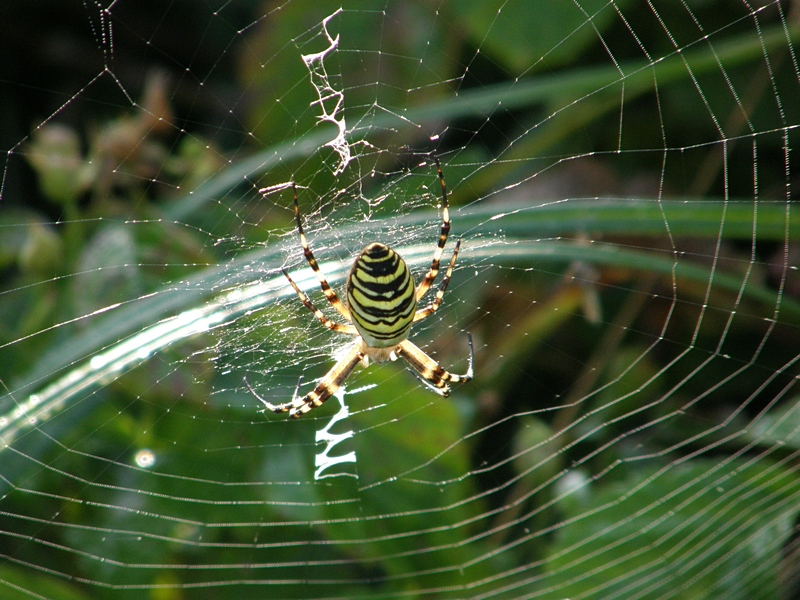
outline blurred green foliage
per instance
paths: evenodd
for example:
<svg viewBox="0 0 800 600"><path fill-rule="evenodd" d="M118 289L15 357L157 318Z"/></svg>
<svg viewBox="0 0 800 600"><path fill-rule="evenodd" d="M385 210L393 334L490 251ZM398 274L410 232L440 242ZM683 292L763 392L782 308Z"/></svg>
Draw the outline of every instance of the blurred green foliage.
<svg viewBox="0 0 800 600"><path fill-rule="evenodd" d="M784 26L774 11L763 15L760 30L732 15L726 2L692 2L694 17L717 35L708 46L680 2L664 9L679 55L645 3L615 2L626 23L604 2L445 2L437 12L424 2L350 2L332 26L341 41L329 71L346 95L348 124L371 148L431 148L421 129L445 131L438 143L455 207L479 203L452 224L459 234L507 237L504 244L463 255L455 306L420 336L444 366L463 363L465 329L480 339L476 380L443 403L395 365L371 370L357 380L378 384L353 401L357 477L313 483L315 418L289 422L259 415L237 373L214 370L218 340L210 333L168 350L75 401L75 407L21 438L4 451L1 529L6 535L3 598L29 597L20 588L50 598L218 598L220 582L265 582L282 597L414 596L433 589L436 597L492 596L593 597L643 588L655 579L692 597L774 597L791 560L780 554L795 525L796 472L784 464L795 446L776 450L800 425L788 387L796 352L798 287L795 273L780 274L782 243L800 238L797 218L786 215L783 126L800 122L797 106L786 106L781 118L766 100L794 78ZM252 189L297 179L316 207L334 185L329 156L307 140L323 138L300 48L320 50L315 26L339 4L296 2L257 8L245 33L230 32L234 97L246 100L235 142L224 147L193 127L167 77L154 69L135 106L79 129L52 119L34 129L22 152L49 208L18 207L1 215L0 382L28 394L110 344L218 292L206 284L238 248L255 248L291 226L286 198L259 201ZM365 153L356 177L367 198L381 190L369 173L402 171L398 153ZM578 226L578 198L629 197L611 208L598 200L594 223ZM753 150L739 136L758 131L759 208L753 245ZM572 201L539 207L533 181L546 180ZM131 468L132 453L146 447L158 457L157 470ZM252 338L273 339L255 314L236 324ZM727 199L750 201L720 218L723 166L728 169ZM722 161L713 118L724 116L728 153ZM289 367L277 393L289 391L307 365ZM265 598L263 586L237 584L236 598ZM755 438L748 421L778 403ZM382 209L391 217L404 205L400 187ZM764 83L763 47L774 57L775 73ZM726 85L743 89L746 120ZM124 317L94 313L119 304L131 309ZM154 297L178 298L168 309L146 302ZM520 190L494 205L494 194L511 186ZM678 202L663 209L651 200L660 194ZM178 294L191 279L202 296ZM663 166L667 147L681 156ZM347 222L347 206L329 218ZM699 531L717 535L709 548ZM215 126L202 112L193 122ZM746 453L770 450L748 463ZM284 266L278 257L264 269Z"/></svg>

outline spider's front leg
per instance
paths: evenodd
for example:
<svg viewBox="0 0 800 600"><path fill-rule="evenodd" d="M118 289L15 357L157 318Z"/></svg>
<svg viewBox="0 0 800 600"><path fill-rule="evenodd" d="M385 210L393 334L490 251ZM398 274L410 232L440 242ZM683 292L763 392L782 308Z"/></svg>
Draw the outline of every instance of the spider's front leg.
<svg viewBox="0 0 800 600"><path fill-rule="evenodd" d="M432 390L444 397L449 397L451 389L448 383L464 383L473 379L474 349L472 337L468 332L469 354L469 360L467 372L461 375L451 373L444 369L434 360L409 340L405 340L398 346L397 354L408 362L423 383Z"/></svg>
<svg viewBox="0 0 800 600"><path fill-rule="evenodd" d="M312 391L302 397L298 397L296 389L291 402L278 405L273 405L257 394L247 382L248 387L255 397L264 405L266 409L276 413L282 413L289 412L291 418L296 418L321 405L334 394L364 357L360 344L356 343L352 348L326 375Z"/></svg>

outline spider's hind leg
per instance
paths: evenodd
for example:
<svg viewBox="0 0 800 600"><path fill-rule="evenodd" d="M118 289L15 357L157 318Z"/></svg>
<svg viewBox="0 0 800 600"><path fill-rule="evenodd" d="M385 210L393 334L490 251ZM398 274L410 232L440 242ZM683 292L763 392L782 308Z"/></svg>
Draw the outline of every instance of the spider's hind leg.
<svg viewBox="0 0 800 600"><path fill-rule="evenodd" d="M412 322L416 322L425 319L436 311L442 303L443 298L451 278L454 267L461 245L460 237L457 242L452 256L444 277L433 301L426 307L417 311Z"/></svg>
<svg viewBox="0 0 800 600"><path fill-rule="evenodd" d="M438 157L434 156L441 189L442 205L442 224L440 233L430 268L429 270L416 288L416 296L417 300L421 299L429 289L433 283L438 273L441 259L451 226L447 196L447 190L440 162Z"/></svg>
<svg viewBox="0 0 800 600"><path fill-rule="evenodd" d="M357 335L357 331L353 325L337 323L329 319L312 303L308 297L296 284L285 269L280 270L289 282L304 306L311 311L323 326L333 331L350 335Z"/></svg>
<svg viewBox="0 0 800 600"><path fill-rule="evenodd" d="M310 247L302 225L302 221L299 208L296 184L292 182L294 211L298 233L302 249L306 260L315 274L320 284L320 286L328 302L347 320L351 320L349 309L344 305L335 292L330 286L320 268Z"/></svg>

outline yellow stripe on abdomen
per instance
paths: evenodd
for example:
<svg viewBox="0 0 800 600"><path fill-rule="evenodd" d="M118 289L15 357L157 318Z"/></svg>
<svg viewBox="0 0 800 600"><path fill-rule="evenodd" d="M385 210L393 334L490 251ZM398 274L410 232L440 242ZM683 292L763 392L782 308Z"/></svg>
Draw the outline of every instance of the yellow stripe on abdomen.
<svg viewBox="0 0 800 600"><path fill-rule="evenodd" d="M347 300L354 325L368 346L379 348L393 347L407 338L417 305L413 278L404 260L396 253L384 244L374 243L366 247L354 263L349 275L347 285Z"/></svg>

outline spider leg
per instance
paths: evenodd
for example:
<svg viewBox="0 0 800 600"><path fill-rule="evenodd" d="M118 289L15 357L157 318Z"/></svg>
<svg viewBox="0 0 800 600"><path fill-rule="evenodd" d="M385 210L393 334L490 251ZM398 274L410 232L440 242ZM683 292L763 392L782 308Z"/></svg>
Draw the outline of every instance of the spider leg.
<svg viewBox="0 0 800 600"><path fill-rule="evenodd" d="M320 282L320 286L326 298L333 307L348 321L352 320L348 308L344 305L335 292L328 283L325 276L321 271L319 266L310 248L302 226L302 222L299 209L296 184L292 182L294 210L301 246L302 246L305 258L314 272Z"/></svg>
<svg viewBox="0 0 800 600"><path fill-rule="evenodd" d="M313 390L301 398L297 397L297 388L293 395L292 401L284 404L274 405L265 400L256 393L248 383L248 387L255 397L264 404L265 408L276 413L289 412L291 418L297 418L322 404L335 393L362 359L364 355L359 344L356 344L326 375Z"/></svg>
<svg viewBox="0 0 800 600"><path fill-rule="evenodd" d="M287 271L283 269L281 270L297 294L303 305L307 308L314 314L321 324L332 331L352 335L358 335L354 326L347 324L343 324L337 323L329 319L312 303L308 297L296 284L289 275Z"/></svg>
<svg viewBox="0 0 800 600"><path fill-rule="evenodd" d="M429 387L444 397L450 396L450 388L448 383L461 383L469 381L473 378L474 348L471 334L468 333L468 337L470 352L468 368L466 373L462 375L453 374L445 370L434 360L413 343L408 340L401 342L396 351L397 355L405 359L414 370L419 374L419 378Z"/></svg>
<svg viewBox="0 0 800 600"><path fill-rule="evenodd" d="M414 316L413 322L417 322L426 318L432 314L438 309L442 302L445 291L450 281L455 262L461 245L461 239L459 239L456 244L452 257L444 277L433 301L426 307L417 311Z"/></svg>
<svg viewBox="0 0 800 600"><path fill-rule="evenodd" d="M437 245L430 269L417 287L415 292L417 300L421 299L429 289L433 283L439 270L440 262L450 229L450 220L447 197L447 191L444 177L438 157L434 156L441 187L442 197L442 226Z"/></svg>
<svg viewBox="0 0 800 600"><path fill-rule="evenodd" d="M251 385L245 375L244 382L251 394L252 395L263 404L265 405L265 409L257 412L263 412L268 409L272 410L276 407L270 403L263 398ZM300 381L302 380L302 375L298 381L297 386L295 390L294 396L296 396L298 390L300 385Z"/></svg>

